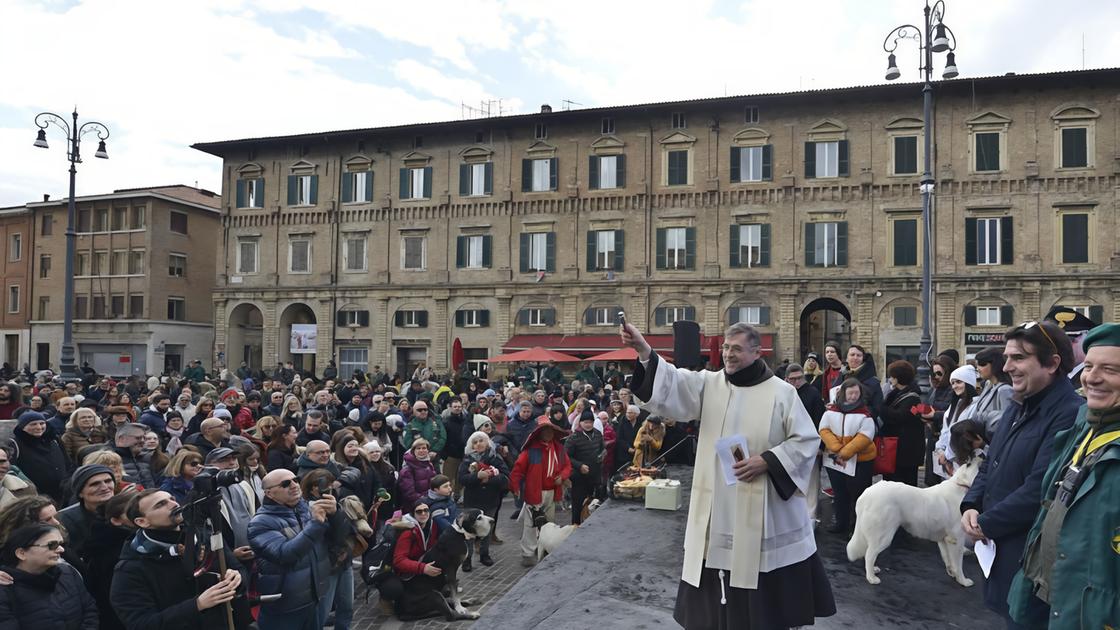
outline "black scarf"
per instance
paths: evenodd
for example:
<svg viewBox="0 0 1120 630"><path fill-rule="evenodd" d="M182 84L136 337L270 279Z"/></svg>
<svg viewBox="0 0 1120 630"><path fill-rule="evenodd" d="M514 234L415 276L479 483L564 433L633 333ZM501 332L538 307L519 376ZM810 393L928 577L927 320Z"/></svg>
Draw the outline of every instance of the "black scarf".
<svg viewBox="0 0 1120 630"><path fill-rule="evenodd" d="M759 357L754 363L734 373L727 373L725 369L725 376L731 385L739 387L749 387L757 385L772 377L773 373L765 362Z"/></svg>
<svg viewBox="0 0 1120 630"><path fill-rule="evenodd" d="M1087 409L1087 422L1093 430L1097 431L1115 424L1120 423L1120 407L1110 408L1111 409L1101 410Z"/></svg>

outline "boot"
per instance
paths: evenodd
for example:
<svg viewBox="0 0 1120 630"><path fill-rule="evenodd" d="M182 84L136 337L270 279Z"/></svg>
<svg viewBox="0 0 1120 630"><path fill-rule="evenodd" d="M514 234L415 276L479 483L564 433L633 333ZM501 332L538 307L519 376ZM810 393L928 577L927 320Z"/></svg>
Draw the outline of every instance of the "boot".
<svg viewBox="0 0 1120 630"><path fill-rule="evenodd" d="M489 567L490 566L494 566L495 562L489 555L483 554L480 557L480 563L485 566Z"/></svg>
<svg viewBox="0 0 1120 630"><path fill-rule="evenodd" d="M496 529L493 529L490 535L490 544L500 545L504 542L498 538L497 535Z"/></svg>
<svg viewBox="0 0 1120 630"><path fill-rule="evenodd" d="M472 560L470 556L468 556L461 566L461 570L466 573L472 572L473 570Z"/></svg>

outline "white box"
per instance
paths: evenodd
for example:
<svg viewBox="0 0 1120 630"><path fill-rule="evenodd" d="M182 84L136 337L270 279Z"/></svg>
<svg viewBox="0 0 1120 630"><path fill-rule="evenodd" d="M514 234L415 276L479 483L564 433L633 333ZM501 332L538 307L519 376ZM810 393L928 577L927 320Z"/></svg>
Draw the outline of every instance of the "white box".
<svg viewBox="0 0 1120 630"><path fill-rule="evenodd" d="M650 509L655 509L675 511L682 508L682 489L679 480L657 479L650 482L645 491L645 508Z"/></svg>

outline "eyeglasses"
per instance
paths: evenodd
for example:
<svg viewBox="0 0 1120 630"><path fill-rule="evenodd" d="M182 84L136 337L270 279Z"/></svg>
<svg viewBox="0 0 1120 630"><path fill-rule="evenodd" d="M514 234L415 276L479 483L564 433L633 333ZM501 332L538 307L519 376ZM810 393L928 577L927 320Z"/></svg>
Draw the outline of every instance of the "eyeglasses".
<svg viewBox="0 0 1120 630"><path fill-rule="evenodd" d="M429 410L426 408L416 408L414 407L413 411L417 413L422 412L426 412Z"/></svg>
<svg viewBox="0 0 1120 630"><path fill-rule="evenodd" d="M939 377L943 377L944 375L944 371L935 371L934 370L933 375Z"/></svg>
<svg viewBox="0 0 1120 630"><path fill-rule="evenodd" d="M1057 352L1058 350L1055 343L1046 330L1045 327L1040 325L1040 322L1037 321L1023 322L1017 329L1027 331L1037 326L1050 344L1053 350Z"/></svg>
<svg viewBox="0 0 1120 630"><path fill-rule="evenodd" d="M290 478L283 481L263 489L267 490L279 487L280 488L288 489L296 482L296 478Z"/></svg>
<svg viewBox="0 0 1120 630"><path fill-rule="evenodd" d="M40 544L32 544L28 547L41 547L45 548L50 551L54 551L58 549L63 545L63 541L59 540L53 540L46 543Z"/></svg>

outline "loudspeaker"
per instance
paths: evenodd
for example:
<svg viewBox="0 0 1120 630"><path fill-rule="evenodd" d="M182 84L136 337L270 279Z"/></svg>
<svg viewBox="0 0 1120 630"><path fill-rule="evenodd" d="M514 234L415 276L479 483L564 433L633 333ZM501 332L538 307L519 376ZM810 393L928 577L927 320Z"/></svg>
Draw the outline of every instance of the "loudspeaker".
<svg viewBox="0 0 1120 630"><path fill-rule="evenodd" d="M677 321L673 323L674 345L674 364L681 368L697 368L703 365L703 361L701 357L701 340L699 323L691 321Z"/></svg>

